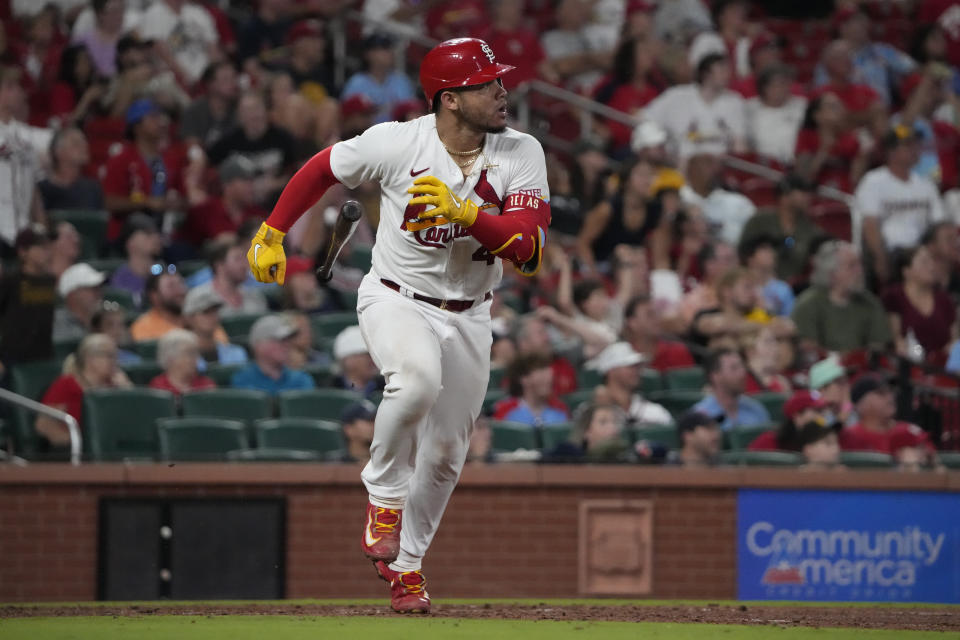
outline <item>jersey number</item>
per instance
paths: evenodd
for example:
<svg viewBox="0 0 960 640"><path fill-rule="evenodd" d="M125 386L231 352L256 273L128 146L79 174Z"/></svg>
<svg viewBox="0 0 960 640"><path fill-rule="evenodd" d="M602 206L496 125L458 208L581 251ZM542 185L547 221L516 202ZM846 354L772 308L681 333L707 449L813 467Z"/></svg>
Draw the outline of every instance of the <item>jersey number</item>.
<svg viewBox="0 0 960 640"><path fill-rule="evenodd" d="M472 260L480 262L486 262L487 265L493 265L497 256L489 252L486 248L481 246L472 254Z"/></svg>

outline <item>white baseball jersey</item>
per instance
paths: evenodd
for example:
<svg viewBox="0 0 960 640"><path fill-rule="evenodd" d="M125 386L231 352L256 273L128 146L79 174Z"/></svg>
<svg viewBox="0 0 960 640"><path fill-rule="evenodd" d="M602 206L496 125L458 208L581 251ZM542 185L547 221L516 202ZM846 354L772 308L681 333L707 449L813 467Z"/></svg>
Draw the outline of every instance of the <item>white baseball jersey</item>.
<svg viewBox="0 0 960 640"><path fill-rule="evenodd" d="M463 228L454 223L417 222L417 216L425 207L408 207L407 203L413 196L407 192L417 177L432 175L442 181L459 197L473 201L482 213L499 215L506 195L522 193L549 201L545 161L541 145L532 136L510 129L498 134L486 134L482 153L467 178L445 149L437 134L435 116L430 114L409 122L391 122L375 125L353 139L334 144L331 153L331 167L336 179L351 189L365 181L374 180L381 184L380 222L373 251L372 272L423 295L449 300L481 298L498 283L502 275L502 264Z"/></svg>

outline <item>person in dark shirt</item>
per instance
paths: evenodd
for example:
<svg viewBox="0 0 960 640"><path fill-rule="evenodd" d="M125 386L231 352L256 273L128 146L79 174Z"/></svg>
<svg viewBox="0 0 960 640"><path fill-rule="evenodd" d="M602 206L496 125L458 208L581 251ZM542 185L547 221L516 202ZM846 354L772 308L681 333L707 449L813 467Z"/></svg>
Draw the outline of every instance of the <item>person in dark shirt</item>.
<svg viewBox="0 0 960 640"><path fill-rule="evenodd" d="M82 175L83 170L90 160L88 144L86 138L79 128L69 127L60 130L54 134L50 144L51 174L39 183L38 188L43 205L46 211L61 209L84 210L102 210L104 206L104 198L102 188L98 182Z"/></svg>
<svg viewBox="0 0 960 640"><path fill-rule="evenodd" d="M367 463L370 458L370 447L373 439L376 408L369 400L349 404L341 413L341 421L343 437L345 448L332 453L331 457L334 461L345 462L356 462Z"/></svg>
<svg viewBox="0 0 960 640"><path fill-rule="evenodd" d="M238 73L230 61L220 61L212 64L205 70L201 78L204 93L190 104L183 113L181 120L180 134L183 139L195 141L205 147L212 146L234 127L236 102L239 91Z"/></svg>
<svg viewBox="0 0 960 640"><path fill-rule="evenodd" d="M20 268L0 278L0 364L7 372L13 364L52 358L53 354L52 334L54 310L56 299L56 278L49 272L50 258L50 236L43 227L28 227L19 233L15 242Z"/></svg>
<svg viewBox="0 0 960 640"><path fill-rule="evenodd" d="M333 65L325 60L327 43L323 22L311 19L300 21L293 25L287 34L286 43L290 50L290 60L283 70L290 74L294 81L294 86L309 100L315 104L320 104L328 97L337 98L337 93L334 82Z"/></svg>
<svg viewBox="0 0 960 640"><path fill-rule="evenodd" d="M249 58L265 59L269 56L271 51L280 48L284 43L285 38L290 26L290 19L289 15L293 5L286 0L261 0L258 4L257 13L241 26L238 31L238 57L240 61L245 61Z"/></svg>
<svg viewBox="0 0 960 640"><path fill-rule="evenodd" d="M211 164L219 166L224 160L233 155L242 156L251 161L259 175L255 181L255 190L261 204L272 204L274 197L285 184L291 175L296 156L294 140L288 133L270 124L266 107L262 97L255 93L247 93L241 98L237 108L238 127L234 129L209 149L208 156Z"/></svg>

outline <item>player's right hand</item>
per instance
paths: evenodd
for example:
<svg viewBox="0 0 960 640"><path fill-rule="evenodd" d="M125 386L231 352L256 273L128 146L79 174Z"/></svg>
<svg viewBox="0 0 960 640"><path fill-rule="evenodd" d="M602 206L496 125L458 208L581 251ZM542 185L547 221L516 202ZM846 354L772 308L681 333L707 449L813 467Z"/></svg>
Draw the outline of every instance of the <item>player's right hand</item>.
<svg viewBox="0 0 960 640"><path fill-rule="evenodd" d="M264 283L276 282L281 285L285 284L286 258L282 243L286 234L263 223L251 242L251 247L247 254L248 262L255 279Z"/></svg>

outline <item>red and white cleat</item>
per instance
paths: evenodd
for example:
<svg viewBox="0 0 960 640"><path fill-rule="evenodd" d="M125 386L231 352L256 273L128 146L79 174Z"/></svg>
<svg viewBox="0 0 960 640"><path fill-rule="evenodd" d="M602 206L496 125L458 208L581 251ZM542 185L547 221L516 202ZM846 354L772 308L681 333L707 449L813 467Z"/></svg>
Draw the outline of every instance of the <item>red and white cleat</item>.
<svg viewBox="0 0 960 640"><path fill-rule="evenodd" d="M388 509L375 506L368 502L365 523L361 545L363 553L371 560L375 561L393 562L397 557L399 552L402 511L398 509Z"/></svg>
<svg viewBox="0 0 960 640"><path fill-rule="evenodd" d="M392 570L384 561L377 561L375 565L379 576L384 580L390 583L391 589L391 608L397 613L430 613L431 601L425 588L426 580L420 571L400 572Z"/></svg>

